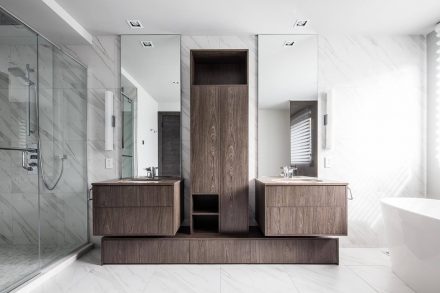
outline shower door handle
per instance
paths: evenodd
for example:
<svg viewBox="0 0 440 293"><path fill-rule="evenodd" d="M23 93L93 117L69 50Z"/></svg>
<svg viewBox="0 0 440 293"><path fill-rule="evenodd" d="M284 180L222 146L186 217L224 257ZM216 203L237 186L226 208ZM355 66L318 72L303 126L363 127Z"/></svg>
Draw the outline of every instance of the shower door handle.
<svg viewBox="0 0 440 293"><path fill-rule="evenodd" d="M27 165L27 160L26 162L27 155L27 151L22 151L22 168L29 171L29 167Z"/></svg>
<svg viewBox="0 0 440 293"><path fill-rule="evenodd" d="M33 171L33 167L35 166L32 166L27 162L28 152L29 151L25 150L23 151L22 152L22 168L28 171ZM35 164L34 162L33 164Z"/></svg>

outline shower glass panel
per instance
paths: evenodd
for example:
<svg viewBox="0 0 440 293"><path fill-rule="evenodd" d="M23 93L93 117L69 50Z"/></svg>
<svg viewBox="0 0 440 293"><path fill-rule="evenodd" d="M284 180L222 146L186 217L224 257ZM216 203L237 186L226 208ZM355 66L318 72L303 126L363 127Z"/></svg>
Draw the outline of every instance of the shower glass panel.
<svg viewBox="0 0 440 293"><path fill-rule="evenodd" d="M40 243L42 265L49 263L58 257L70 252L81 245L87 243L87 196L86 157L86 114L87 110L86 89L86 69L43 38L39 37L38 57L39 91L40 159L41 166L40 175Z"/></svg>
<svg viewBox="0 0 440 293"><path fill-rule="evenodd" d="M0 11L0 291L11 286L20 280L33 276L39 270L39 213L38 176L37 159L31 167L32 158L38 158L38 136L36 100L35 92L37 81L37 35L15 20Z"/></svg>
<svg viewBox="0 0 440 293"><path fill-rule="evenodd" d="M87 73L86 68L78 63L49 42L0 9L0 292L6 292L38 274L44 266L59 259L88 242L86 129L87 121Z"/></svg>

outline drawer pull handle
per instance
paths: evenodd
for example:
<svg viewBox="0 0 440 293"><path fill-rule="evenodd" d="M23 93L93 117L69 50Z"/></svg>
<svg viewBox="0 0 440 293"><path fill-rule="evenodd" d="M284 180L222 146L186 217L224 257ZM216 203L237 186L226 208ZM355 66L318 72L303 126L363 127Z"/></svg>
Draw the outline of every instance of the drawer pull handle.
<svg viewBox="0 0 440 293"><path fill-rule="evenodd" d="M351 189L348 185L347 188L349 195L348 199L350 200L354 200L353 194Z"/></svg>

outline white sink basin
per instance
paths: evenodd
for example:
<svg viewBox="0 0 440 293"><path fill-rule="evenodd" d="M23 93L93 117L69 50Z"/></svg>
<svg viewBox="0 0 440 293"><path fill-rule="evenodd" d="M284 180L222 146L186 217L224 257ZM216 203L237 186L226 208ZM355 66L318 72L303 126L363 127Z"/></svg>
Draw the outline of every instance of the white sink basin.
<svg viewBox="0 0 440 293"><path fill-rule="evenodd" d="M141 181L143 180L121 180L118 182L123 183L129 183L146 184L151 184L149 183L156 184L161 182L159 181L147 180Z"/></svg>
<svg viewBox="0 0 440 293"><path fill-rule="evenodd" d="M308 183L319 182L323 182L320 179L312 177L298 176L299 177L288 178L284 178L274 179L273 181L281 183Z"/></svg>

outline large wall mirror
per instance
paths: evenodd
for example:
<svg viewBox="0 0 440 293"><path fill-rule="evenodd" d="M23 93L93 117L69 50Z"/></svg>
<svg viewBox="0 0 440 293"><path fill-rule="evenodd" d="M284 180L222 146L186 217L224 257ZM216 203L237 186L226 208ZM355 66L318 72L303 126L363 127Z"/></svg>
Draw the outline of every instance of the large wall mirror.
<svg viewBox="0 0 440 293"><path fill-rule="evenodd" d="M152 174L165 177L181 177L181 99L180 76L180 35L121 35L121 96L123 100L122 119L122 156L121 173L123 178L138 176L146 176Z"/></svg>
<svg viewBox="0 0 440 293"><path fill-rule="evenodd" d="M318 176L318 94L318 44L316 35L258 35L258 42L258 176L280 176L281 167L285 166L297 168L296 175Z"/></svg>

